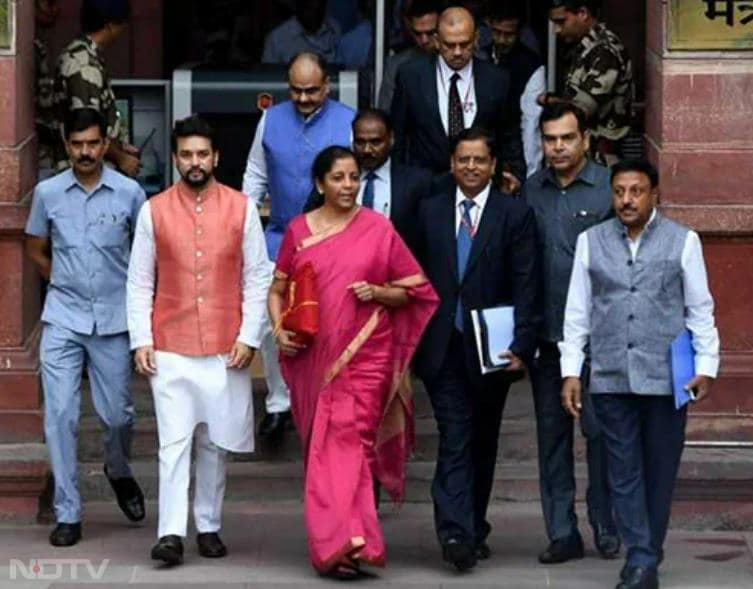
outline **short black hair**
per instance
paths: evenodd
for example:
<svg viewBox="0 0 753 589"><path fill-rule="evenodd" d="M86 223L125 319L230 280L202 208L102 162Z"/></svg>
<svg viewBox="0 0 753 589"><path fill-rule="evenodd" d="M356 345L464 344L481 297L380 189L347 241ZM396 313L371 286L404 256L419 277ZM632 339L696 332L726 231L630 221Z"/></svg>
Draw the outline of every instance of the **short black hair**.
<svg viewBox="0 0 753 589"><path fill-rule="evenodd" d="M389 114L383 110L375 108L366 108L358 111L358 112L352 122L352 130L354 134L358 121L371 119L376 120L382 123L388 133L392 133L393 129L392 123Z"/></svg>
<svg viewBox="0 0 753 589"><path fill-rule="evenodd" d="M451 153L455 154L457 148L460 143L465 142L481 140L485 142L492 157L495 157L495 142L494 137L485 129L477 126L464 129L451 140Z"/></svg>
<svg viewBox="0 0 753 589"><path fill-rule="evenodd" d="M539 130L543 132L543 128L545 123L562 118L568 114L572 114L576 119L578 124L578 129L582 135L588 130L587 118L583 110L570 102L549 104L543 107L539 120Z"/></svg>
<svg viewBox="0 0 753 589"><path fill-rule="evenodd" d="M63 128L65 140L68 140L73 133L81 132L93 127L98 127L101 133L103 139L107 139L107 124L103 116L98 110L90 108L78 108L69 111L65 116Z"/></svg>
<svg viewBox="0 0 753 589"><path fill-rule="evenodd" d="M622 173L631 172L636 172L641 173L648 177L652 188L656 188L659 184L659 173L655 166L647 160L643 159L626 159L618 162L612 166L611 171L610 183L613 182L616 176Z"/></svg>
<svg viewBox="0 0 753 589"><path fill-rule="evenodd" d="M581 8L586 7L593 16L597 16L601 9L603 3L602 0L552 0L552 8L564 7L569 12L575 13Z"/></svg>
<svg viewBox="0 0 753 589"><path fill-rule="evenodd" d="M428 14L436 13L438 16L442 9L437 0L413 0L405 13L405 18L419 18Z"/></svg>
<svg viewBox="0 0 753 589"><path fill-rule="evenodd" d="M325 58L321 54L310 51L300 51L293 56L289 61L287 65L288 72L292 68L293 64L301 58L306 58L316 63L322 72L324 78L328 78L328 64Z"/></svg>
<svg viewBox="0 0 753 589"><path fill-rule="evenodd" d="M490 6L487 19L491 22L496 22L508 20L518 20L519 26L523 23L524 18L522 10L518 2L513 0L499 0Z"/></svg>
<svg viewBox="0 0 753 589"><path fill-rule="evenodd" d="M212 126L198 115L196 114L175 122L171 137L171 147L173 153L177 153L177 147L178 139L194 136L199 136L209 139L213 150L217 149L216 133Z"/></svg>
<svg viewBox="0 0 753 589"><path fill-rule="evenodd" d="M80 21L82 32L85 34L95 33L103 29L108 23L121 24L125 23L130 19L131 13L131 5L130 0L83 0L80 11Z"/></svg>

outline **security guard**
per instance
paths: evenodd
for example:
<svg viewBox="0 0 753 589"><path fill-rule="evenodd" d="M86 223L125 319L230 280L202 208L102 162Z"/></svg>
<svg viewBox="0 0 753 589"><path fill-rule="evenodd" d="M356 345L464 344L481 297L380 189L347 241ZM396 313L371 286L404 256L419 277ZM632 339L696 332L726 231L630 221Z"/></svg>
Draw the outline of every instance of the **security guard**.
<svg viewBox="0 0 753 589"><path fill-rule="evenodd" d="M633 79L631 61L619 37L605 26L597 17L602 0L553 0L550 16L559 40L572 47L571 62L565 73L564 86L559 95L544 94L539 97L539 103L543 106L560 102L569 102L579 107L588 117L591 134L592 155L598 162L611 166L620 158L621 142L630 131L632 112Z"/></svg>

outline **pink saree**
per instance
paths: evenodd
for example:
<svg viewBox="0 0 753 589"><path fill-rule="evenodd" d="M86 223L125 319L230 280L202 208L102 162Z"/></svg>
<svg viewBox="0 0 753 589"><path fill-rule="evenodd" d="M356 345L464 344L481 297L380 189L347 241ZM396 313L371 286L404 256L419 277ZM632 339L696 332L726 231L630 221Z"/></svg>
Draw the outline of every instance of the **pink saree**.
<svg viewBox="0 0 753 589"><path fill-rule="evenodd" d="M284 237L277 261L276 274L283 279L293 274L297 266L310 260L317 274L320 330L311 344L294 358L281 356L282 373L291 391L292 414L305 452L304 508L310 554L314 567L321 572L329 571L348 555L377 566L385 565L385 546L375 507L373 480L375 476L396 502L403 499L405 487L405 460L413 445L413 418L411 393L407 378L408 365L423 332L439 301L419 266L388 220L371 210L361 209L344 225L313 236L303 215L292 220ZM373 302L360 302L348 286L362 279L373 284L403 286L408 290L411 302L399 308L388 308Z"/></svg>

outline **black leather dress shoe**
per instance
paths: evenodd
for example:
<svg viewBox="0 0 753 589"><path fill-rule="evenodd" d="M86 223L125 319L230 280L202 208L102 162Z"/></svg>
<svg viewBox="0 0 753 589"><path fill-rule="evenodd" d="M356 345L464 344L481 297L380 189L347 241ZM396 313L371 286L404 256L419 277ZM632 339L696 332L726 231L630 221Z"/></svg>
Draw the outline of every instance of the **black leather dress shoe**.
<svg viewBox="0 0 753 589"><path fill-rule="evenodd" d="M183 545L180 536L174 535L168 535L160 538L157 544L151 549L151 558L154 560L160 560L170 566L178 565L182 563L183 559Z"/></svg>
<svg viewBox="0 0 753 589"><path fill-rule="evenodd" d="M209 558L219 558L227 555L227 549L217 532L213 532L211 533L199 533L196 538L198 551L201 556Z"/></svg>
<svg viewBox="0 0 753 589"><path fill-rule="evenodd" d="M616 559L619 554L621 546L621 541L619 537L616 533L611 533L602 528L601 528L594 532L594 542L597 550L603 559Z"/></svg>
<svg viewBox="0 0 753 589"><path fill-rule="evenodd" d="M51 545L61 547L74 546L81 538L81 523L58 523L50 534L49 539Z"/></svg>
<svg viewBox="0 0 753 589"><path fill-rule="evenodd" d="M623 566L618 577L622 580L626 580L632 567L626 562ZM664 559L664 551L660 549L658 557L657 569L662 563Z"/></svg>
<svg viewBox="0 0 753 589"><path fill-rule="evenodd" d="M616 589L658 589L659 587L657 570L655 568L629 567L625 572L625 576L616 587Z"/></svg>
<svg viewBox="0 0 753 589"><path fill-rule="evenodd" d="M282 435L288 422L290 421L291 416L290 411L283 411L285 412L268 413L261 422L259 428L259 435L263 437L278 437Z"/></svg>
<svg viewBox="0 0 753 589"><path fill-rule="evenodd" d="M484 541L480 541L476 546L475 550L476 560L485 560L489 559L491 555L491 551L489 545Z"/></svg>
<svg viewBox="0 0 753 589"><path fill-rule="evenodd" d="M570 560L583 558L584 552L582 539L579 534L563 539L559 539L552 542L538 557L539 562L543 564L557 564L566 562Z"/></svg>
<svg viewBox="0 0 753 589"><path fill-rule="evenodd" d="M145 516L144 498L141 489L134 479L130 477L125 477L116 479L110 478L105 465L104 472L116 496L118 505L127 518L131 521L135 522L143 520Z"/></svg>
<svg viewBox="0 0 753 589"><path fill-rule="evenodd" d="M477 561L474 547L456 538L452 538L442 547L443 559L456 567L458 571L465 571L474 567Z"/></svg>

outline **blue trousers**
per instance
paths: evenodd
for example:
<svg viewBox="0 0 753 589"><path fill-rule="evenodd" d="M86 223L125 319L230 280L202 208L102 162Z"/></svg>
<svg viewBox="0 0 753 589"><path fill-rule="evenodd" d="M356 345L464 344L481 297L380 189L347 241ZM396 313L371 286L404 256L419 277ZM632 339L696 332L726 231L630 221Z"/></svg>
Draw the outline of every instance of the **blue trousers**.
<svg viewBox="0 0 753 589"><path fill-rule="evenodd" d="M673 491L684 443L687 407L676 411L672 395L653 396L630 394L593 394L592 398L597 417L602 424L608 456L608 475L619 532L627 549L627 565L638 567L657 567L661 557L669 520Z"/></svg>
<svg viewBox="0 0 753 589"><path fill-rule="evenodd" d="M79 426L82 370L86 363L91 387L93 403L104 430L105 464L111 478L132 477L129 464L134 410L128 386L131 372L131 364L128 333L108 336L84 335L50 324L44 324L40 352L42 383L44 394L44 418L45 436L55 482L54 507L58 523L76 523L81 521L82 507L77 481L77 435Z"/></svg>
<svg viewBox="0 0 753 589"><path fill-rule="evenodd" d="M539 356L533 363L530 370L536 417L539 467L540 496L547 534L550 541L567 538L578 533L577 520L574 505L576 490L573 453L574 435L573 418L562 408L561 397L562 381L559 362L560 356L556 343L542 342L539 346ZM586 494L589 521L594 529L600 528L602 532L616 533L607 478L607 456L600 426L596 418L590 394L584 394L582 400L583 408L580 421L581 429L586 441L588 472L588 486Z"/></svg>

